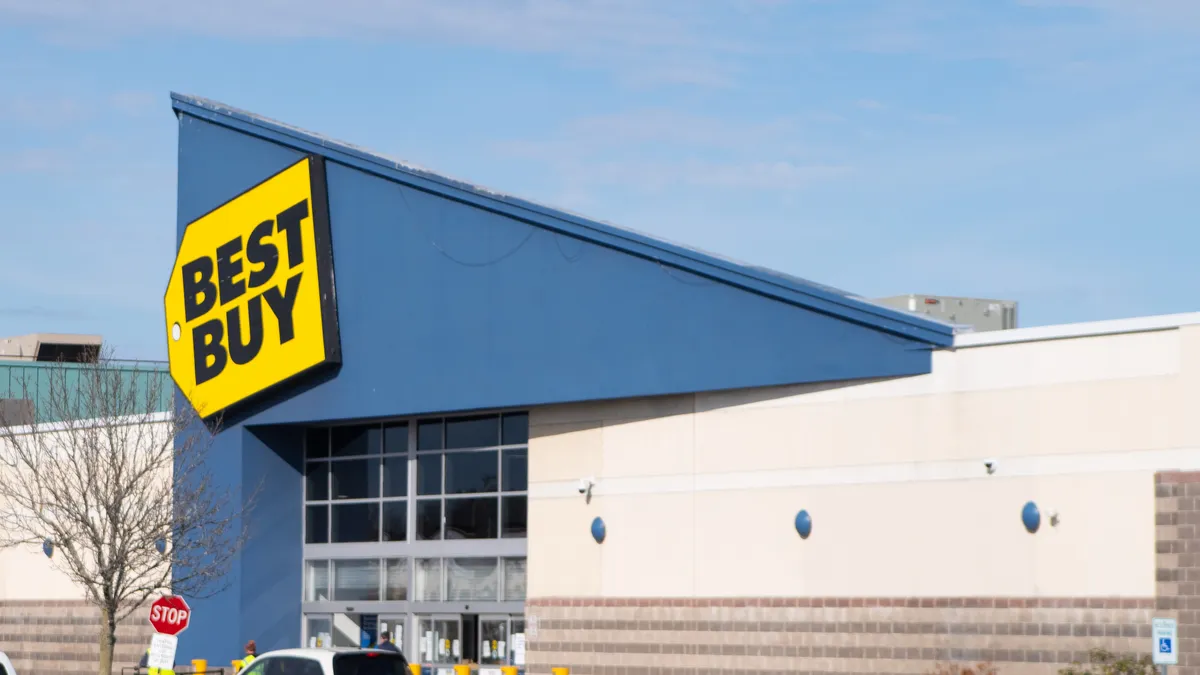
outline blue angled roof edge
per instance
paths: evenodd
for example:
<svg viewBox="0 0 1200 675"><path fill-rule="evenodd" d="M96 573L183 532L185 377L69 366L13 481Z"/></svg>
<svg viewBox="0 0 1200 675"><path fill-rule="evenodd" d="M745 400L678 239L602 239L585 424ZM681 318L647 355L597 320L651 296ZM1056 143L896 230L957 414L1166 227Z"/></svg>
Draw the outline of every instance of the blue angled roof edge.
<svg viewBox="0 0 1200 675"><path fill-rule="evenodd" d="M554 231L645 258L744 289L938 347L952 347L955 329L948 324L879 305L850 293L762 267L741 263L689 247L495 191L346 143L211 100L172 92L173 110L279 144L322 155L340 163Z"/></svg>

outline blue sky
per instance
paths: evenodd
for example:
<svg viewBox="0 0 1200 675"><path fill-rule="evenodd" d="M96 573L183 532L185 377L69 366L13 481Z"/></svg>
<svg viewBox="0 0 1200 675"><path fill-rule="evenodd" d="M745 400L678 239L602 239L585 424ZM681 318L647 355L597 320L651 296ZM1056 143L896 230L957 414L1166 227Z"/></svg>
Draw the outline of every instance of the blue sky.
<svg viewBox="0 0 1200 675"><path fill-rule="evenodd" d="M172 90L201 95L377 150L467 180L870 296L915 292L1019 299L1023 326L1200 310L1200 233L1200 3L1193 0L307 0L207 0L202 4L149 0L0 0L0 197L6 212L0 251L0 336L46 330L103 333L124 357L165 358L161 297L173 258L176 129L167 94Z"/></svg>

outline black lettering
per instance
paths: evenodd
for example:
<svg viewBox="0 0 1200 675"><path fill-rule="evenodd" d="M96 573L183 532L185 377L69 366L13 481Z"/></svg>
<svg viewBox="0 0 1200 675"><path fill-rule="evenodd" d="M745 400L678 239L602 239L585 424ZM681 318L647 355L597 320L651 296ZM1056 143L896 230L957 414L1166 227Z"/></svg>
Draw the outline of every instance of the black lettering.
<svg viewBox="0 0 1200 675"><path fill-rule="evenodd" d="M277 269L278 263L278 249L276 245L264 240L272 234L276 223L272 220L266 220L255 227L246 244L245 259L252 265L263 265L261 269L251 270L248 279L248 287L252 289L261 286L269 281Z"/></svg>
<svg viewBox="0 0 1200 675"><path fill-rule="evenodd" d="M243 260L233 258L242 251L242 240L238 237L217 247L217 274L220 300L220 304L223 306L242 296L246 291L244 279L235 281L234 277L241 274L243 270Z"/></svg>
<svg viewBox="0 0 1200 675"><path fill-rule="evenodd" d="M193 327L193 347L195 370L195 379L197 386L220 375L227 363L227 354L221 343L224 336L224 327L219 319L213 319ZM209 357L213 359L209 364Z"/></svg>
<svg viewBox="0 0 1200 675"><path fill-rule="evenodd" d="M239 365L245 365L254 359L258 354L262 346L264 330L263 326L262 295L251 297L246 305L249 340L243 344L242 335L242 326L238 307L231 308L227 313L228 337L228 351L230 360Z"/></svg>
<svg viewBox="0 0 1200 675"><path fill-rule="evenodd" d="M216 287L211 280L214 270L214 264L212 258L204 256L182 265L182 278L185 313L185 321L189 322L204 315L214 306L216 299Z"/></svg>
<svg viewBox="0 0 1200 675"><path fill-rule="evenodd" d="M294 268L303 262L304 258L302 243L302 235L300 227L301 221L309 216L308 200L306 199L286 209L277 216L277 223L278 231L285 232L287 245L289 268Z"/></svg>
<svg viewBox="0 0 1200 675"><path fill-rule="evenodd" d="M294 331L293 314L295 302L298 294L302 271L287 280L285 292L281 294L278 285L264 291L263 296L275 315L279 326L279 341L281 345L293 339L295 335Z"/></svg>

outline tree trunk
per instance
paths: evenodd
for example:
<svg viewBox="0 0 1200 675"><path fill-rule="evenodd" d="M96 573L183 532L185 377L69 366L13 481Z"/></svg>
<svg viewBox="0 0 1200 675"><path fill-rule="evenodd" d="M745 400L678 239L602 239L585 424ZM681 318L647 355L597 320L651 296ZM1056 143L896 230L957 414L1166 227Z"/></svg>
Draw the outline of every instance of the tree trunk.
<svg viewBox="0 0 1200 675"><path fill-rule="evenodd" d="M112 675L114 652L116 641L116 629L115 614L111 609L101 607L100 624L100 652L99 675Z"/></svg>

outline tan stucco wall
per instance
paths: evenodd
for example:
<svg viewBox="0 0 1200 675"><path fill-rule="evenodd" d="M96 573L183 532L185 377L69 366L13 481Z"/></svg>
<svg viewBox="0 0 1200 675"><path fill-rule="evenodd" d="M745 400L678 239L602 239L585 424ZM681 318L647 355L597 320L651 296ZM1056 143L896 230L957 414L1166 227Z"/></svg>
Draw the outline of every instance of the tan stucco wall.
<svg viewBox="0 0 1200 675"><path fill-rule="evenodd" d="M1155 580L1154 470L1200 467L1200 416L1193 412L1200 397L1200 327L1161 331L988 346L937 352L930 375L881 382L797 387L541 408L531 412L529 596L903 596L922 595L1153 596ZM1032 536L1021 527L1020 509L1030 499L1043 510L1043 528ZM792 520L801 507L813 513L814 535L805 541L796 536ZM588 526L595 516L604 517L609 536L602 546L592 542ZM596 478L591 504L578 494L578 480ZM988 476L983 459L995 459L996 473ZM1058 526L1047 523L1050 510L1060 513Z"/></svg>

